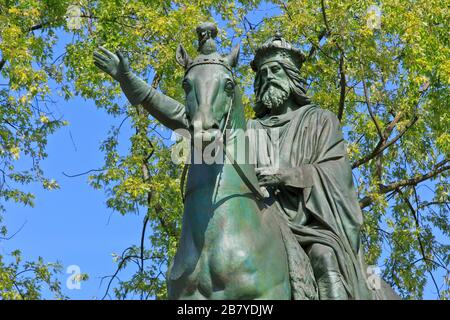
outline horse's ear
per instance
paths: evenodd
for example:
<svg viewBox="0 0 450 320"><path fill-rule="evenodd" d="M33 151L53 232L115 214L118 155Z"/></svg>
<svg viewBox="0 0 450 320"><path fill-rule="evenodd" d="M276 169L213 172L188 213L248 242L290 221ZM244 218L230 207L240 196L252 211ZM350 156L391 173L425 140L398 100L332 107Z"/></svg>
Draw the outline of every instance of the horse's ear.
<svg viewBox="0 0 450 320"><path fill-rule="evenodd" d="M180 44L179 44L176 51L176 60L179 64L185 68L187 67L191 60L191 59L188 54L184 47Z"/></svg>
<svg viewBox="0 0 450 320"><path fill-rule="evenodd" d="M240 44L238 44L234 46L231 52L227 57L228 62L231 67L233 67L237 66L238 61L239 57L240 48Z"/></svg>

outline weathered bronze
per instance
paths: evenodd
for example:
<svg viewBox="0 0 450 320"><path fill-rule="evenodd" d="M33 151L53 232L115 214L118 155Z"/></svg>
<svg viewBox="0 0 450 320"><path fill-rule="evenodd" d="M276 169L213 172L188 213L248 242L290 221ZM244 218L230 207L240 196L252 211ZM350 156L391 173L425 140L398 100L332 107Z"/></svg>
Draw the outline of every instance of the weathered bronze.
<svg viewBox="0 0 450 320"><path fill-rule="evenodd" d="M395 294L383 281L380 288L371 288L360 244L362 217L354 188L339 121L335 115L314 105L306 94L299 71L304 59L303 54L277 34L258 49L251 65L256 74L255 85L256 102L254 107L257 117L246 122L240 93L232 72L237 63L240 48L235 46L228 56L217 54L214 38L218 33L215 24L207 23L197 27L200 55L193 60L180 45L175 56L185 70L183 85L186 95L185 106L153 89L130 71L128 62L120 52L114 54L102 47L94 55L95 64L119 82L126 96L133 105L141 104L164 125L173 130L188 129L194 141L201 141L200 148L193 143L191 149L191 163L188 175L181 238L177 252L168 272L169 299L359 299L396 298ZM195 163L196 152L204 153L213 144L214 163ZM247 161L236 161L242 154L248 155ZM268 191L266 199L260 186Z"/></svg>

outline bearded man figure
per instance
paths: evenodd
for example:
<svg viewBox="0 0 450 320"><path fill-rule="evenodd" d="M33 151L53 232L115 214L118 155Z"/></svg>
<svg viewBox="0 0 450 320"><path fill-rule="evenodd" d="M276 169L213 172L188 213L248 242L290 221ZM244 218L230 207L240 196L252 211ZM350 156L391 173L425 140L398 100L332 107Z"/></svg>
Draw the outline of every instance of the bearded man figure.
<svg viewBox="0 0 450 320"><path fill-rule="evenodd" d="M380 290L370 289L360 243L360 236L363 219L352 180L352 174L339 121L334 114L313 104L306 94L299 71L304 59L303 54L280 36L276 35L258 48L251 65L256 74L254 85L256 100L255 112L256 118L248 121L248 129L254 129L257 134L250 135L250 146L254 147L253 160L256 165L260 184L268 189L270 196L268 204L276 208L309 258L318 287L319 299L365 299L384 298Z"/></svg>

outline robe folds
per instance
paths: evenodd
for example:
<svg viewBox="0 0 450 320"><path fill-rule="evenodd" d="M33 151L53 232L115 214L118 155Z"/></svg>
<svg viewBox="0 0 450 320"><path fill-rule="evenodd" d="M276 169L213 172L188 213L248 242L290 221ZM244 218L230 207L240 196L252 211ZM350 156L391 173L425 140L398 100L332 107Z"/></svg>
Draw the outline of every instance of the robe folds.
<svg viewBox="0 0 450 320"><path fill-rule="evenodd" d="M304 250L316 242L332 248L336 256L344 285L350 299L374 299L374 292L368 287L366 271L360 246L360 232L363 220L353 183L351 167L347 158L345 145L339 121L333 113L310 104L278 116L269 116L248 121L247 128L257 130L249 130L251 157L257 168L271 167L279 168L284 182L277 190L271 190L271 205L275 206Z"/></svg>

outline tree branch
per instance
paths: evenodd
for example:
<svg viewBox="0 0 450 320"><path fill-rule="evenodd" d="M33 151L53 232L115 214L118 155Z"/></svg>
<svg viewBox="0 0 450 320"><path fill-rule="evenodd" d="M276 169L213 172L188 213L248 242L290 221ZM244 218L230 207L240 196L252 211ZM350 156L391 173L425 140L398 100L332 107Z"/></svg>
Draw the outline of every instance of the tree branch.
<svg viewBox="0 0 450 320"><path fill-rule="evenodd" d="M401 111L397 113L394 118L385 129L382 135L383 140L387 140L389 137L392 131L393 130L403 114L403 112Z"/></svg>
<svg viewBox="0 0 450 320"><path fill-rule="evenodd" d="M436 281L430 267L429 262L430 259L426 256L425 249L420 235L420 231L417 235L417 239L418 241L421 254L425 262L426 268L431 277L437 291L438 297L441 298L440 291ZM407 205L411 212L412 212L415 223L416 229L420 230L420 224L418 216L418 213L409 200L407 196L405 196L401 190L398 190L399 193L401 197Z"/></svg>
<svg viewBox="0 0 450 320"><path fill-rule="evenodd" d="M67 174L64 172L61 173L66 177L71 178L82 176L88 174L92 172L101 172L107 170L105 169L90 169L90 170L80 173L72 175Z"/></svg>
<svg viewBox="0 0 450 320"><path fill-rule="evenodd" d="M331 30L329 26L328 20L326 15L325 6L324 0L321 0L321 9L323 10L321 10L324 22L326 28L328 33L330 34Z"/></svg>
<svg viewBox="0 0 450 320"><path fill-rule="evenodd" d="M142 273L144 270L144 247L146 228L149 220L149 216L147 215L146 215L143 222L143 226L141 235L140 248L140 260L141 262L140 269Z"/></svg>
<svg viewBox="0 0 450 320"><path fill-rule="evenodd" d="M396 137L389 142L387 140L400 119L403 113L401 110L400 112L396 114L394 118L381 135L378 143L371 153L361 159L354 162L351 169L353 169L369 161L374 158L382 152L389 147L404 135L406 131L414 125L418 121L418 116L414 115L407 125L399 133ZM429 87L426 88L426 89L420 92L420 96L418 101L416 107L418 107L420 102L420 98L424 96ZM364 90L366 94L365 82L363 81ZM371 102L368 100L366 95L366 100L369 104ZM368 109L371 111L371 108Z"/></svg>
<svg viewBox="0 0 450 320"><path fill-rule="evenodd" d="M450 166L444 166L439 168L422 175L418 175L412 178L401 180L384 187L383 189L387 192L395 190L401 187L408 186L414 186L424 181L434 177L439 174L450 169Z"/></svg>
<svg viewBox="0 0 450 320"><path fill-rule="evenodd" d="M344 55L341 51L339 63L340 84L340 97L339 102L338 113L337 118L338 116L339 121L341 121L343 116L345 103L346 89L346 79L345 70L344 59Z"/></svg>
<svg viewBox="0 0 450 320"><path fill-rule="evenodd" d="M398 135L388 142L387 143L385 139L381 138L377 145L370 154L356 161L352 164L352 169L356 168L367 162L371 160L395 143L406 133L406 131L414 125L418 119L418 116L414 116L406 126L400 131ZM398 121L397 116L393 121L395 120L394 126ZM383 133L382 136L384 136ZM392 130L391 128L390 131Z"/></svg>
<svg viewBox="0 0 450 320"><path fill-rule="evenodd" d="M119 272L128 259L129 259L133 256L125 256L126 252L127 252L133 248L131 247L130 247L126 249L122 252L121 259L117 268L113 275L104 277L103 276L102 280L107 277L110 277L110 281L109 281L104 295L102 298L103 301L109 294L110 287L112 283L117 276ZM101 282L100 285L101 287Z"/></svg>
<svg viewBox="0 0 450 320"><path fill-rule="evenodd" d="M312 42L312 46L307 56L308 59L311 59L314 55L316 53L317 49L320 49L320 47L315 45ZM320 43L320 42L324 37L328 35L327 30L325 29L323 30L322 30L318 36L318 43Z"/></svg>
<svg viewBox="0 0 450 320"><path fill-rule="evenodd" d="M331 29L326 13L325 4L324 0L321 0L321 10L325 26L327 34L330 35L332 35ZM345 56L345 52L342 47L341 47L337 41L335 41L335 44L339 51Z"/></svg>
<svg viewBox="0 0 450 320"><path fill-rule="evenodd" d="M378 194L385 194L392 191L399 191L400 187L411 186L415 186L420 183L424 181L432 178L445 171L450 170L450 165L445 166L450 160L448 159L437 164L434 169L429 172L425 174L419 175L392 183L388 185L381 185ZM373 196L365 196L359 203L361 208L364 208L370 205L373 201Z"/></svg>
<svg viewBox="0 0 450 320"><path fill-rule="evenodd" d="M325 56L331 60L338 62L336 58L329 55L325 52L322 49L322 48L311 39L301 30L300 31L301 35L305 37L306 39L311 45L312 46L309 53L307 57L309 60L314 55L317 50L321 52ZM318 36L318 44L325 37L329 35L329 33L327 29L323 29ZM294 21L291 14L286 4L287 3L283 3L284 10L286 13L290 21Z"/></svg>
<svg viewBox="0 0 450 320"><path fill-rule="evenodd" d="M345 103L346 87L345 62L344 64L345 52L336 40L335 45L340 52L339 65L339 73L340 81L339 79L340 93L338 111L337 118L341 121L343 117ZM323 32L323 36L328 35L332 35L331 30L326 13L324 0L321 0L321 10L323 19L325 26L326 31Z"/></svg>
<svg viewBox="0 0 450 320"><path fill-rule="evenodd" d="M450 211L450 205L449 207L450 201L432 201L430 202L425 202L421 203L418 209L423 209L431 206L440 205L446 205L449 211Z"/></svg>
<svg viewBox="0 0 450 320"><path fill-rule="evenodd" d="M369 114L371 118L374 123L378 134L381 140L383 140L383 135L379 124L375 116L374 115L369 95L368 90L366 83L364 79L362 79L363 88L365 100L368 108Z"/></svg>
<svg viewBox="0 0 450 320"><path fill-rule="evenodd" d="M144 243L145 245L145 236L147 225L149 221L149 214L146 214L145 218L144 218L141 236L140 247L140 258L139 256L140 263L139 268L142 275L143 277L144 273L144 269L145 257L144 259L145 248ZM143 298L143 293L141 290L141 301Z"/></svg>
<svg viewBox="0 0 450 320"><path fill-rule="evenodd" d="M15 233L8 237L0 237L0 240L11 240L13 238L23 229L27 222L27 219Z"/></svg>

